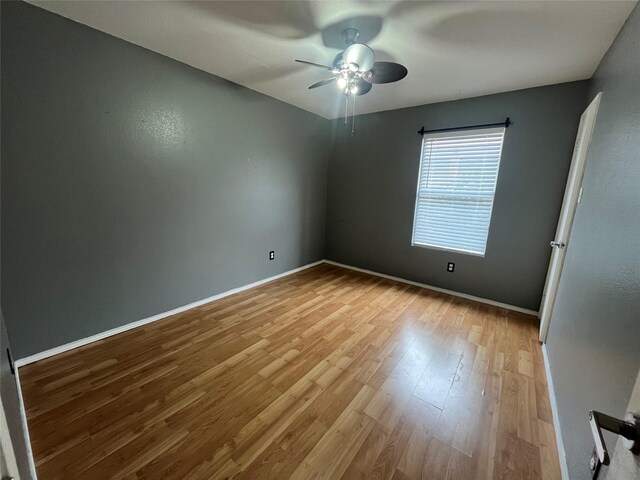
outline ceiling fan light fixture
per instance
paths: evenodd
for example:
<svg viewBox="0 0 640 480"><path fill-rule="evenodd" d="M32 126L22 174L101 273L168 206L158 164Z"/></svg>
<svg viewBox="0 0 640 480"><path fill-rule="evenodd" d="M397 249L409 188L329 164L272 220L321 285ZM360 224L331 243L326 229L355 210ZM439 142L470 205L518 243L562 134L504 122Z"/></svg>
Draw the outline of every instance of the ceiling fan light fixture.
<svg viewBox="0 0 640 480"><path fill-rule="evenodd" d="M358 44L354 43L346 48L343 53L343 59L351 68L351 64L356 64L356 71L364 72L368 71L373 67L375 60L375 53L370 47L364 44Z"/></svg>
<svg viewBox="0 0 640 480"><path fill-rule="evenodd" d="M312 89L335 82L339 90L345 96L345 123L347 123L350 100L353 106L352 136L355 128L356 96L364 95L371 91L372 84L389 83L401 80L407 75L407 69L402 65L391 62L375 62L375 52L366 44L356 43L359 33L357 29L348 28L342 32L343 39L348 46L334 57L331 66L327 66L311 62L300 60L295 61L329 71L334 75L331 79L323 80L312 85L307 88Z"/></svg>

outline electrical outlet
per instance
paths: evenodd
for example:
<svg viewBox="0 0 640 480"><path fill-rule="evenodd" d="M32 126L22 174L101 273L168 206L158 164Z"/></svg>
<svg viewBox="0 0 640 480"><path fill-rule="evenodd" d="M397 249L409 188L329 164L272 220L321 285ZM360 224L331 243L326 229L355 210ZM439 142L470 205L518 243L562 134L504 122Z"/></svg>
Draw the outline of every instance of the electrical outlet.
<svg viewBox="0 0 640 480"><path fill-rule="evenodd" d="M275 256L275 252L274 251L270 251L269 254L269 260L274 260Z"/></svg>
<svg viewBox="0 0 640 480"><path fill-rule="evenodd" d="M448 262L447 267L447 272L452 273L454 272L455 268L455 263L451 262Z"/></svg>

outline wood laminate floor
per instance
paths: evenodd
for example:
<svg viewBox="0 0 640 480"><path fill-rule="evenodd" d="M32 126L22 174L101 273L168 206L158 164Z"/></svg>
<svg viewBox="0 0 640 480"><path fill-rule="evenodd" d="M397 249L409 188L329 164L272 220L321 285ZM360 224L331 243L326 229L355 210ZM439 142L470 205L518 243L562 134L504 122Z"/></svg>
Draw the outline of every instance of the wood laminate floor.
<svg viewBox="0 0 640 480"><path fill-rule="evenodd" d="M20 369L34 455L40 479L300 479L444 479L561 478L536 318L324 264Z"/></svg>

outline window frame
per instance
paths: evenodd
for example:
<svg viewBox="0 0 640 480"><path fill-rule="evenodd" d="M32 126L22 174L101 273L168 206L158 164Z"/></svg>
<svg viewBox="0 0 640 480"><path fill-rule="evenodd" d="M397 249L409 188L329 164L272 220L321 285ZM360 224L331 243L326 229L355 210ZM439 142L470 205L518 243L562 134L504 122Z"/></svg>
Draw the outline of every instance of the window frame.
<svg viewBox="0 0 640 480"><path fill-rule="evenodd" d="M495 202L495 198L502 159L506 134L506 126L499 127L485 127L450 130L443 132L426 133L422 135L416 191L411 237L411 246L428 249L469 255L484 258L487 251L493 216L493 209ZM484 243L484 248L482 253L464 249L431 244L419 243L415 242L416 222L418 211L418 205L420 198L420 186L424 165L424 152L425 142L427 139L452 137L479 134L499 133L502 132L502 140L498 157L495 180L491 198L491 204L489 210L489 219L487 227L487 234Z"/></svg>

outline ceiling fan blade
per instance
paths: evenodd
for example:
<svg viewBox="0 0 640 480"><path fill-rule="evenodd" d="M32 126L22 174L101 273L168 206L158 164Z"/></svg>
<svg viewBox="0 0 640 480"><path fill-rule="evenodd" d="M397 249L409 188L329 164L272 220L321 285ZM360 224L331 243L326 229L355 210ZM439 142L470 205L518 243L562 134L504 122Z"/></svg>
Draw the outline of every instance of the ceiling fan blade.
<svg viewBox="0 0 640 480"><path fill-rule="evenodd" d="M335 81L336 79L335 77L330 79L325 80L315 83L308 87L308 89L312 89L320 87L326 85Z"/></svg>
<svg viewBox="0 0 640 480"><path fill-rule="evenodd" d="M363 78L368 82L374 84L381 84L395 82L404 78L408 73L407 68L400 64L391 62L375 62L372 68Z"/></svg>
<svg viewBox="0 0 640 480"><path fill-rule="evenodd" d="M334 68L331 66L327 66L311 62L300 60L296 59L295 61L301 63L313 66L320 68L327 69L325 70L332 71Z"/></svg>
<svg viewBox="0 0 640 480"><path fill-rule="evenodd" d="M356 84L357 88L356 95L359 95L358 96L367 94L372 88L372 84L360 79Z"/></svg>

